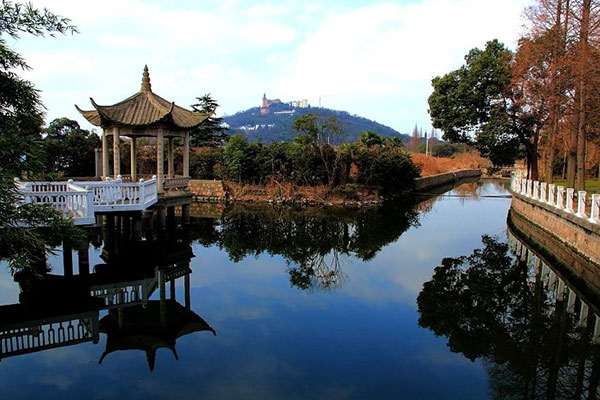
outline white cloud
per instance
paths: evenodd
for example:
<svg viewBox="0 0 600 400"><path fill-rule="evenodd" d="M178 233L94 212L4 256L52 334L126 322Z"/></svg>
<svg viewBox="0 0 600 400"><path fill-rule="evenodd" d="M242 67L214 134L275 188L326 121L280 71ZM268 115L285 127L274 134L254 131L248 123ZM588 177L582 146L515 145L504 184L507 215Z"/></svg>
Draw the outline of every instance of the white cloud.
<svg viewBox="0 0 600 400"><path fill-rule="evenodd" d="M484 45L487 40L498 38L513 47L518 36L521 12L525 2L518 0L492 2L477 0L426 0L421 3L402 5L397 2L370 5L345 13L332 16L324 20L318 30L305 40L299 47L290 73L280 77L273 86L285 88L298 96L302 92L314 100L321 96L328 102L341 103L352 112L364 113L365 109L380 120L393 123L395 116L377 113L378 103L365 107L367 99L403 102L407 98L416 106L411 110L419 114L412 123L422 121L427 108L426 99L430 91L430 78L458 67L462 62L464 54L473 47Z"/></svg>
<svg viewBox="0 0 600 400"><path fill-rule="evenodd" d="M154 88L160 95L181 105L190 104L196 96L211 92L222 106L221 112L232 113L258 104L263 93L284 99L307 98L315 106L321 97L324 106L345 110L382 122L402 131L410 130L415 122L426 125L428 121L426 99L429 94L431 78L458 67L469 49L496 37L513 47L519 32L520 14L527 0L425 0L407 4L400 1L375 2L359 7L350 2L243 2L234 0L218 2L147 2L140 0L106 0L102 2L82 2L78 0L38 0L35 5L69 17L79 28L81 34L53 39L23 38L14 44L35 69L25 75L42 90L49 119L65 116L83 121L71 105L76 102L81 105L91 96L104 103L118 102L138 90L142 67L148 63Z"/></svg>

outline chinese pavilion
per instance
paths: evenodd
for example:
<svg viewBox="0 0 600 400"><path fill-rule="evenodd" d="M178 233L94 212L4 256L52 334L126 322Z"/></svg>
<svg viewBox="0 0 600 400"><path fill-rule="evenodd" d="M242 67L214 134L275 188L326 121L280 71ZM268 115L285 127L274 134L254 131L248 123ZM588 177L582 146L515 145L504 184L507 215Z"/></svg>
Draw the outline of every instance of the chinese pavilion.
<svg viewBox="0 0 600 400"><path fill-rule="evenodd" d="M136 139L140 137L151 137L156 138L157 161L156 174L158 182L158 190L160 194L166 189L174 189L187 186L189 175L190 131L202 124L211 115L191 111L176 105L155 94L152 90L147 66L144 67L140 91L126 99L113 105L105 106L99 105L90 97L94 110L87 111L82 110L76 105L77 110L92 124L102 128L102 176L104 180L108 177L109 165L109 153L108 136L113 135L113 172L116 179L120 174L120 136L126 136L131 139L131 181L137 181ZM174 160L174 146L176 137L184 140L182 176L176 176ZM164 143L167 138L167 174L164 173Z"/></svg>

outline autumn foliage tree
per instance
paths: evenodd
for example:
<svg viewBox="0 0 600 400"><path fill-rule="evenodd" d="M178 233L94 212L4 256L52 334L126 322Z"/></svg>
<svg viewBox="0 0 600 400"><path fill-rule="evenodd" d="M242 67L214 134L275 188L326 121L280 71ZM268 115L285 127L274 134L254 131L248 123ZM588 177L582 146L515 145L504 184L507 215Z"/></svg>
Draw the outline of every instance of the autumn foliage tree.
<svg viewBox="0 0 600 400"><path fill-rule="evenodd" d="M600 122L600 2L592 0L537 0L526 9L527 29L514 54L496 41L488 42L484 50L474 49L467 55L464 67L432 80L434 90L428 101L434 126L443 129L445 138L455 142L475 143L482 153L494 160L494 155L503 155L506 163L512 154L521 154L527 160L529 176L538 180L538 161L542 155L545 180L551 184L558 165L564 164L568 186L584 190L586 176L595 165L600 179L600 145L598 135Z"/></svg>
<svg viewBox="0 0 600 400"><path fill-rule="evenodd" d="M543 140L546 158L545 179L550 184L553 180L556 154L562 151L566 156L566 177L568 186L583 190L589 163L587 158L593 154L595 158L594 163L598 163L597 151L591 154L588 143L596 143L600 94L597 88L600 81L600 71L598 67L600 52L600 5L597 1L587 0L537 0L526 12L529 29L526 36L528 40L539 41L544 37L547 56L546 62L550 72L546 94L550 106L549 111L550 115L544 127Z"/></svg>

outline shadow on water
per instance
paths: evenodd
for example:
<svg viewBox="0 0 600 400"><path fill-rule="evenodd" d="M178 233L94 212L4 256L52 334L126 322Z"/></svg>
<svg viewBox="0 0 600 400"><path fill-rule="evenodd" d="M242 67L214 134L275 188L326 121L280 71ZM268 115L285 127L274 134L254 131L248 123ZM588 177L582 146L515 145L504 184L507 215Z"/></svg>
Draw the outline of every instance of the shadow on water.
<svg viewBox="0 0 600 400"><path fill-rule="evenodd" d="M153 371L157 349L168 348L177 360L176 339L194 332L209 331L216 335L215 330L191 309L190 286L190 260L193 256L186 229L178 228L172 220L167 230L157 232L148 227L143 238L134 237L127 217L107 217L101 230L91 229L87 240L97 245L103 244L101 257L103 261L90 270L87 247L78 250L78 274L73 270L71 251L63 251L63 273L52 273L46 270L36 271L25 270L15 273L14 280L20 285L19 303L0 306L0 359L87 342L99 343L100 333L106 334L106 348L99 360L100 364L110 354L116 351L139 350L146 354L149 369ZM184 280L184 300L182 305L177 300L175 281L181 278ZM150 299L156 290L160 300ZM100 319L101 312L107 313Z"/></svg>
<svg viewBox="0 0 600 400"><path fill-rule="evenodd" d="M143 232L136 232L132 220L125 215L105 217L101 226L87 230L87 244L72 251L68 248L63 249L62 271L52 271L44 266L35 271L19 271L13 277L21 290L18 303L0 306L0 359L86 342L99 343L101 334L106 335L106 349L100 357L100 364L115 351L137 350L145 352L149 369L153 371L157 348L168 348L177 360L176 342L178 338L198 331L209 331L216 335L215 330L191 309L190 286L190 260L194 256L190 243L194 242L223 249L232 261L239 262L249 256L257 256L263 253L282 256L286 261L290 284L301 290L333 290L345 284L344 260L351 257L366 261L372 260L387 245L394 242L409 229L419 225L419 216L429 211L440 194L433 193L374 208L284 208L236 205L219 212L219 218L193 218L190 225L179 225L179 221L171 214L166 229L154 229L160 224L146 219ZM99 249L102 262L90 266L88 245ZM465 194L477 195L482 184L472 182L459 188ZM175 281L183 279L183 303L178 302ZM75 266L72 253L77 253Z"/></svg>
<svg viewBox="0 0 600 400"><path fill-rule="evenodd" d="M599 398L598 385L600 380L600 325L598 314L598 283L580 279L579 272L561 258L547 254L559 254L572 261L566 250L553 242L551 248L545 247L536 227L523 220L514 221L514 214L509 214L508 227L508 242L489 236L482 236L483 247L475 250L471 255L454 258L444 258L418 296L419 326L430 329L436 336L446 336L450 350L462 354L470 360L480 360L489 376L491 398L512 399ZM578 268L585 269L584 260L579 260Z"/></svg>
<svg viewBox="0 0 600 400"><path fill-rule="evenodd" d="M456 185L447 185L423 194L393 202L388 202L384 206L375 208L323 208L279 207L251 204L236 204L221 210L220 218L195 218L191 234L192 239L206 247L216 245L227 252L232 262L239 262L249 256L258 256L263 253L282 256L287 260L290 284L302 290L328 290L342 287L347 280L343 272L343 259L349 256L365 261L371 260L386 246L394 242L410 228L418 226L420 214L429 212L441 194L453 189L457 194L476 199L483 184L478 178L463 180Z"/></svg>

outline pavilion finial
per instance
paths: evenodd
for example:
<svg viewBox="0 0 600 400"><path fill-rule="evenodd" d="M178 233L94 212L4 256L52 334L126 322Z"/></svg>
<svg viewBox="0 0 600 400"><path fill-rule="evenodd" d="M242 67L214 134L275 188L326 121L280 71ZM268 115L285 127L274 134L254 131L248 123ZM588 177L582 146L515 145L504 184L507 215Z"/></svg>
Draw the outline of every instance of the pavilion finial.
<svg viewBox="0 0 600 400"><path fill-rule="evenodd" d="M150 82L149 71L147 65L145 65L143 74L141 87L141 91L151 91L151 86Z"/></svg>

